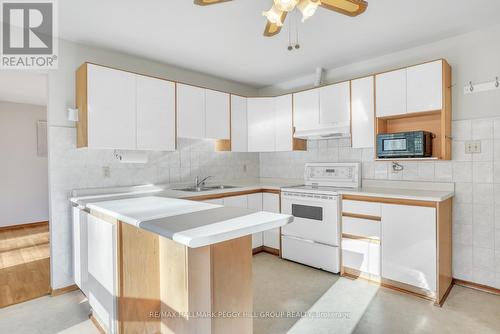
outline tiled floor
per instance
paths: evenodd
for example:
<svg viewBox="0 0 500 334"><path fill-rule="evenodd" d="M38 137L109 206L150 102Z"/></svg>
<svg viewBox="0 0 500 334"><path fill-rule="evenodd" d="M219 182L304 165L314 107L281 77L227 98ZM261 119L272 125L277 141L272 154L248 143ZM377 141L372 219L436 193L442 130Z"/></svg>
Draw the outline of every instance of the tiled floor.
<svg viewBox="0 0 500 334"><path fill-rule="evenodd" d="M265 316L254 321L254 334L271 334L288 333L292 334L397 333L500 333L500 296L457 286L453 288L443 308L436 307L428 301L377 286L362 280L350 280L277 258L263 253L254 256L254 310ZM31 333L48 334L99 334L88 319L89 307L87 301L80 292L72 292L58 297L44 297L0 310L0 333L19 334ZM306 317L299 319L295 317L276 317L277 311L309 312Z"/></svg>
<svg viewBox="0 0 500 334"><path fill-rule="evenodd" d="M48 223L43 224L35 224L31 226L0 230L0 308L42 296L48 294L50 289L49 248L49 230Z"/></svg>

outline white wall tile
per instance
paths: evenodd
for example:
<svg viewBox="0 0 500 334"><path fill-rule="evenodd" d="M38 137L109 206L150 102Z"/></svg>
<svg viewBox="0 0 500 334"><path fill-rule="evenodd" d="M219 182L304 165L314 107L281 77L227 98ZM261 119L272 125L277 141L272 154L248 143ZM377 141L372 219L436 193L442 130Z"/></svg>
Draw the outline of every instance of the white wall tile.
<svg viewBox="0 0 500 334"><path fill-rule="evenodd" d="M494 203L494 193L495 195L493 184L491 183L475 183L473 186L473 201L474 203L481 204L490 205Z"/></svg>
<svg viewBox="0 0 500 334"><path fill-rule="evenodd" d="M473 253L473 267L475 268L489 270L493 271L495 260L495 254L493 249L477 247L478 248L474 248Z"/></svg>
<svg viewBox="0 0 500 334"><path fill-rule="evenodd" d="M473 181L479 183L492 183L493 181L493 162L473 162Z"/></svg>
<svg viewBox="0 0 500 334"><path fill-rule="evenodd" d="M478 119L476 120L472 120L472 139L493 139L493 119Z"/></svg>
<svg viewBox="0 0 500 334"><path fill-rule="evenodd" d="M470 120L460 120L458 121L453 121L452 124L452 134L453 140L470 140L472 137L472 121Z"/></svg>
<svg viewBox="0 0 500 334"><path fill-rule="evenodd" d="M481 153L476 153L472 154L472 157L473 161L493 161L494 159L494 143L492 139L484 139L482 140L481 141Z"/></svg>
<svg viewBox="0 0 500 334"><path fill-rule="evenodd" d="M454 204L459 203L472 203L473 185L472 183L460 183L456 182L455 185L455 196L453 200Z"/></svg>
<svg viewBox="0 0 500 334"><path fill-rule="evenodd" d="M470 162L454 162L453 165L453 180L456 182L472 182L472 163Z"/></svg>
<svg viewBox="0 0 500 334"><path fill-rule="evenodd" d="M453 166L452 162L438 162L434 164L435 166L435 181L444 182L451 182L453 179Z"/></svg>

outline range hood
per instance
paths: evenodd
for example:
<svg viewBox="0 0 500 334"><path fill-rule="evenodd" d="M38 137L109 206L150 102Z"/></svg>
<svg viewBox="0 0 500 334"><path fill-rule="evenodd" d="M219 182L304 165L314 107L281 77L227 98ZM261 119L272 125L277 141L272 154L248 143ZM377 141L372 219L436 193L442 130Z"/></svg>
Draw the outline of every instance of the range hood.
<svg viewBox="0 0 500 334"><path fill-rule="evenodd" d="M320 139L328 139L347 138L351 136L350 122L341 122L329 125L322 126L312 129L296 129L294 134L294 138L315 140Z"/></svg>

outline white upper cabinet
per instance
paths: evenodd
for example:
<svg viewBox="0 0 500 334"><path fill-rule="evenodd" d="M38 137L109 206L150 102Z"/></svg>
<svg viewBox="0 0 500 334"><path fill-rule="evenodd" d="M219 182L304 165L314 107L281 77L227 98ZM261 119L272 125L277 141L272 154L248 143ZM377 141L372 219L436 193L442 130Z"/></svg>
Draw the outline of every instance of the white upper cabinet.
<svg viewBox="0 0 500 334"><path fill-rule="evenodd" d="M231 95L231 151L238 152L248 152L248 134L247 111L247 98L235 95Z"/></svg>
<svg viewBox="0 0 500 334"><path fill-rule="evenodd" d="M406 102L406 69L401 69L376 75L376 111L377 117L384 117L405 114L407 109Z"/></svg>
<svg viewBox="0 0 500 334"><path fill-rule="evenodd" d="M248 113L247 117L248 121L248 152L273 152L275 149L276 134L275 127L275 98L248 98L247 103Z"/></svg>
<svg viewBox="0 0 500 334"><path fill-rule="evenodd" d="M106 67L89 64L87 66L87 109L88 131L88 147L98 149L125 149L134 150L136 147L136 75L128 72L116 70Z"/></svg>
<svg viewBox="0 0 500 334"><path fill-rule="evenodd" d="M352 94L351 98L352 108L352 148L370 148L374 147L374 96L374 79L373 75L368 77L354 80L351 83L351 90Z"/></svg>
<svg viewBox="0 0 500 334"><path fill-rule="evenodd" d="M348 124L350 121L350 81L340 83L326 86L319 88L320 101L319 116L319 123L322 125L327 125L335 123L341 123Z"/></svg>
<svg viewBox="0 0 500 334"><path fill-rule="evenodd" d="M294 112L294 125L297 131L306 130L316 129L319 124L319 109L320 105L319 94L319 89L312 89L301 92L293 94Z"/></svg>
<svg viewBox="0 0 500 334"><path fill-rule="evenodd" d="M217 91L210 90L206 89L205 92L205 121L206 119L205 128L205 138L220 139L230 139L230 98L229 94Z"/></svg>
<svg viewBox="0 0 500 334"><path fill-rule="evenodd" d="M178 136L186 138L205 138L205 89L183 84L177 84L177 115L178 121L177 126Z"/></svg>
<svg viewBox="0 0 500 334"><path fill-rule="evenodd" d="M443 93L443 61L440 60L407 68L407 113L433 111L442 109Z"/></svg>
<svg viewBox="0 0 500 334"><path fill-rule="evenodd" d="M292 95L284 95L284 96L275 97L275 151L289 151L293 150L293 135L292 102Z"/></svg>
<svg viewBox="0 0 500 334"><path fill-rule="evenodd" d="M142 150L175 151L176 136L175 111L175 83L144 76L137 76L137 149Z"/></svg>

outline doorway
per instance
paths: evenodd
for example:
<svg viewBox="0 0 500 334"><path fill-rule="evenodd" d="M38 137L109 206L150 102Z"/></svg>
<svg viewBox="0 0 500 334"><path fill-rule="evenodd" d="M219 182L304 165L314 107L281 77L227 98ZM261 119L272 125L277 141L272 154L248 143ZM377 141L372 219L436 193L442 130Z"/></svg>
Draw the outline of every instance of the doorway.
<svg viewBox="0 0 500 334"><path fill-rule="evenodd" d="M50 261L48 205L47 109L46 105L47 93L47 81L46 74L14 71L0 71L0 160L0 247L0 308L19 303L45 295L50 292Z"/></svg>

